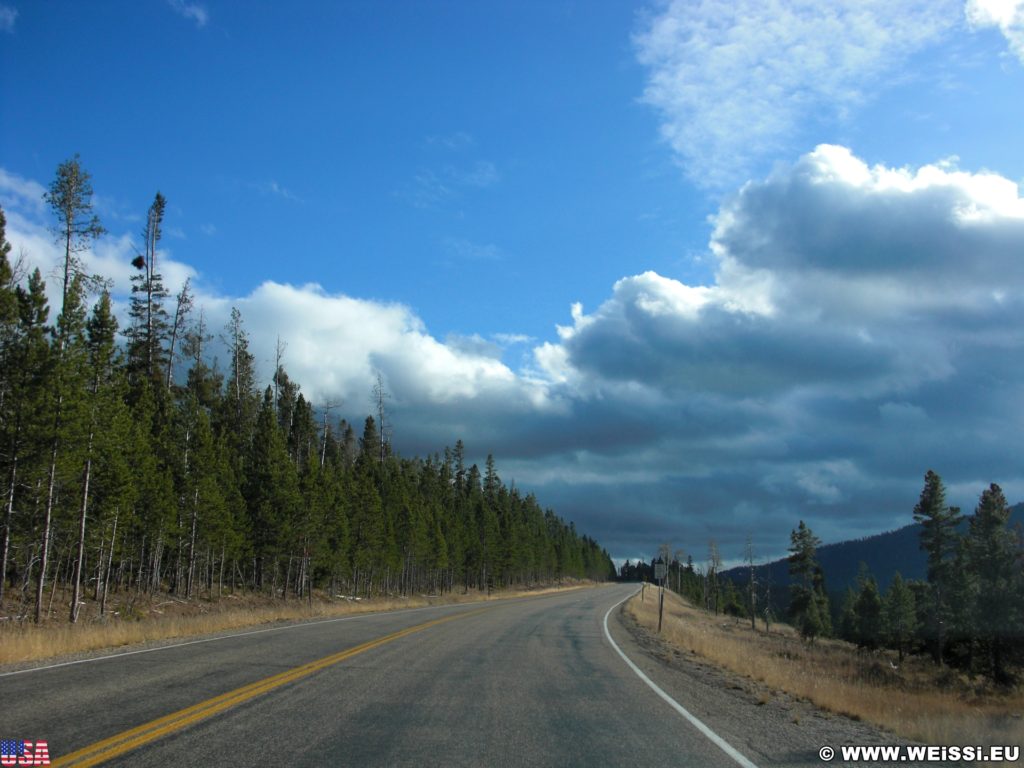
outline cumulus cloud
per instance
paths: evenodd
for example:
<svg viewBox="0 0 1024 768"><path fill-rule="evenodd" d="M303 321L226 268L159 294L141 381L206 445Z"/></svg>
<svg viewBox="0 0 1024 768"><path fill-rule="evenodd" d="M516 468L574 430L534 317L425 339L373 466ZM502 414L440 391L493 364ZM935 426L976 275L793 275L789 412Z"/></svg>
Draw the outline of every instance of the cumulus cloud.
<svg viewBox="0 0 1024 768"><path fill-rule="evenodd" d="M572 325L560 329L560 342L536 348L536 365L583 395L584 380L592 398L614 399L637 413L660 414L661 423L644 442L663 447L644 466L661 467L660 490L678 485L680 501L692 493L721 511L727 500L701 478L705 468L738 498L769 517L783 507L816 522L829 539L858 520L867 531L907 522L921 474L930 466L976 489L993 480L1024 494L1024 478L1011 457L1019 451L1024 412L1015 401L1024 372L1024 330L1018 320L1024 310L1024 202L1015 183L990 172L969 173L949 161L914 169L870 166L843 147L820 146L794 164L744 188L718 211L710 248L719 268L712 286L690 286L650 272L618 280L609 299L590 313L575 306ZM729 528L738 544L740 522L721 516L720 533ZM624 473L634 462L627 456L620 458ZM706 424L721 421L721 431L709 432Z"/></svg>
<svg viewBox="0 0 1024 768"><path fill-rule="evenodd" d="M360 299L327 291L317 284L292 285L266 281L246 296L228 296L211 289L192 267L176 259L172 248L159 251L159 269L172 296L190 277L197 305L203 308L206 325L215 333L227 324L232 306L240 309L262 377L269 381L277 338L287 343L283 364L312 402L343 401L349 404L351 417L360 418L370 411L369 395L378 372L384 376L395 410L403 413L405 436L421 450L436 450L466 434L452 429L439 430L442 421L463 425L467 416L487 414L493 424L528 413L545 414L560 410L559 398L546 381L518 374L501 362L502 343L475 336L451 336L443 342L432 336L412 309L404 305ZM40 202L44 189L40 184L0 169L0 201L8 220L7 237L26 256L29 268L39 267L44 275L57 277L63 255L46 223L46 209ZM114 297L123 313L130 295L133 258L138 245L130 234L111 234L99 239L83 257L86 270L111 278ZM59 281L49 280L53 308L59 300ZM490 425L478 434L490 434Z"/></svg>
<svg viewBox="0 0 1024 768"><path fill-rule="evenodd" d="M313 402L344 400L339 412L354 420L371 411L370 391L379 371L390 394L396 446L404 453L430 453L461 438L478 457L494 452L502 477L531 492L623 557L647 556L665 538L701 558L709 538L716 538L728 558L738 556L749 533L759 553L783 553L794 523L804 518L826 542L908 524L925 469L934 468L950 482L950 501L970 509L987 482L998 481L1013 500L1024 498L1024 477L1019 466L1024 420L1019 387L1024 375L1024 203L1016 184L994 173L962 170L951 160L912 169L869 165L846 148L824 145L760 181L749 183L722 205L714 220L708 255L716 267L709 285L690 285L650 271L622 277L598 307L572 306L568 322L544 341L508 334L434 336L410 306L358 299L314 285L265 283L246 296L226 296L204 288L203 279L168 252L163 261L169 287L192 275L211 330L224 326L232 305L240 307L264 381L269 380L276 338L288 342L283 364ZM8 214L10 239L47 265L59 256L30 198L40 190L27 180L0 173L0 197ZM131 238L110 235L88 257L126 293ZM502 362L503 345L530 343L530 363L517 368Z"/></svg>
<svg viewBox="0 0 1024 768"><path fill-rule="evenodd" d="M940 38L958 19L958 0L837 0L828 3L809 0L672 0L647 19L635 37L638 59L650 71L643 99L656 108L662 117L661 130L691 178L704 186L725 187L746 179L746 173L762 158L787 148L801 123L818 117L835 118L865 102L870 89L910 55Z"/></svg>
<svg viewBox="0 0 1024 768"><path fill-rule="evenodd" d="M966 0L965 15L972 28L976 29L994 27L998 28L1007 40L1011 50L1023 64L1024 62L1024 0Z"/></svg>

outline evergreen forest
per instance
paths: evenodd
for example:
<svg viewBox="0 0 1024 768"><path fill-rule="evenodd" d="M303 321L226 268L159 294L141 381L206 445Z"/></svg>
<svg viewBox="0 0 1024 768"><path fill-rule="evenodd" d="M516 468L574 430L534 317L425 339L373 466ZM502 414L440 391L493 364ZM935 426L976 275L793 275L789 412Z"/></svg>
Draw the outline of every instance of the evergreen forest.
<svg viewBox="0 0 1024 768"><path fill-rule="evenodd" d="M604 580L615 573L607 551L528 495L502 482L490 455L483 469L467 464L463 442L427 458L405 458L394 452L388 435L382 380L375 391L380 410L358 429L309 402L278 359L269 385L261 386L241 313L234 309L226 329L209 329L187 281L175 296L164 287L159 259L166 200L158 192L145 217L126 320L119 324L107 278L87 273L82 256L105 230L93 211L91 180L77 156L60 165L45 196L63 259L57 274L43 276L12 255L0 209L0 547L0 604L37 622L62 614L74 623L86 598L94 599L103 614L115 593L166 593L188 599L248 590L289 598L310 598L315 590L351 596L400 595L535 585L568 578ZM216 332L227 348L225 370L210 356ZM46 283L60 288L58 307L51 308Z"/></svg>
<svg viewBox="0 0 1024 768"><path fill-rule="evenodd" d="M927 559L924 579L904 579L899 571L883 575L888 586L885 590L863 562L855 582L837 594L827 589L827 574L816 554L822 543L803 520L791 533L786 582L773 582L770 567L756 565L748 543L744 566L723 572L715 543L711 541L707 563L695 566L691 556L684 563L664 550L651 563L626 561L620 570L620 579L653 581L656 562L668 562L666 585L709 612L762 621L767 630L775 620L787 620L808 644L820 637L838 637L871 654L883 648L894 650L900 663L908 652L930 656L935 663L982 675L1000 684L1013 684L1024 675L1024 538L1020 525L1011 525L1011 509L1000 486L994 483L982 491L973 514L965 517L958 507L947 505L944 481L929 469L912 517L920 525L917 546Z"/></svg>

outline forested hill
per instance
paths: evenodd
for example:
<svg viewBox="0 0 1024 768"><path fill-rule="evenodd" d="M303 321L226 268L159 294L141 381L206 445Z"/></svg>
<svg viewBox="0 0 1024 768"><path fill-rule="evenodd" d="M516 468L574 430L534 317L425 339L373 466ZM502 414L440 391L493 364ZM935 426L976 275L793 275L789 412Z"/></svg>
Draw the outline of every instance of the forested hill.
<svg viewBox="0 0 1024 768"><path fill-rule="evenodd" d="M856 585L861 562L865 564L876 580L880 591L887 589L897 570L905 580L924 580L926 576L927 553L921 549L921 525L916 523L896 530L864 538L823 545L817 549L817 559L823 571L829 592L837 595ZM777 585L788 585L790 580L788 559L784 558L758 567L760 581ZM746 584L748 577L747 567L743 566L722 573L739 584ZM1011 508L1010 527L1024 522L1024 502ZM967 532L968 522L967 517L960 523L962 533Z"/></svg>
<svg viewBox="0 0 1024 768"><path fill-rule="evenodd" d="M33 608L37 622L50 613L57 584L63 590L57 608L74 621L86 589L104 611L109 593L126 590L205 596L243 588L287 596L309 595L315 588L343 594L374 595L535 584L565 577L606 579L614 570L606 551L527 495L502 483L490 456L484 469L465 465L463 444L425 459L396 456L374 417L366 418L359 440L350 424L318 414L279 364L268 388L258 386L242 316L235 310L225 332L229 361L226 372L208 362L208 346L216 329L207 328L186 284L174 298L163 287L158 261L165 200L158 193L145 221L143 250L136 256L128 325L119 329L104 278L85 274L78 256L101 230L91 210L89 178L75 159L62 165L45 198L53 212L64 260L55 314L50 310L41 273L23 274L11 260L0 209L0 497L3 501L0 603L19 613Z"/></svg>

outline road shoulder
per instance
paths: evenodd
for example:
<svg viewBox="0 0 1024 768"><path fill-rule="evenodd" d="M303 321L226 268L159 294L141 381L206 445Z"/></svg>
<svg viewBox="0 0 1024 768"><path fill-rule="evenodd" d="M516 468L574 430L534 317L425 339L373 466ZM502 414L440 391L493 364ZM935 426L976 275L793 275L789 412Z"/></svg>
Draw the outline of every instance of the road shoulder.
<svg viewBox="0 0 1024 768"><path fill-rule="evenodd" d="M823 710L810 703L708 663L691 652L672 647L654 633L637 623L624 609L623 604L612 611L608 626L613 638L631 660L670 696L758 766L824 766L818 752L822 746L893 744L902 742L895 735L869 724ZM667 706L665 710L665 727L691 727Z"/></svg>

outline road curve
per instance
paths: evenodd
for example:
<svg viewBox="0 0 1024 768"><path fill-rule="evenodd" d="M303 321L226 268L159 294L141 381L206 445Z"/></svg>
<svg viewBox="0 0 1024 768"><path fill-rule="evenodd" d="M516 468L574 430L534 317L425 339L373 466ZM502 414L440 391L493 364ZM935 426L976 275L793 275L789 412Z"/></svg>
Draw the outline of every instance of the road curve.
<svg viewBox="0 0 1024 768"><path fill-rule="evenodd" d="M155 766L199 764L333 766L680 766L735 767L737 762L654 693L620 657L604 633L603 620L608 609L636 590L634 585L618 585L531 598L348 617L75 664L0 676L0 735L4 738L47 739L54 762L71 755L80 764Z"/></svg>

